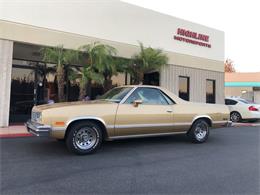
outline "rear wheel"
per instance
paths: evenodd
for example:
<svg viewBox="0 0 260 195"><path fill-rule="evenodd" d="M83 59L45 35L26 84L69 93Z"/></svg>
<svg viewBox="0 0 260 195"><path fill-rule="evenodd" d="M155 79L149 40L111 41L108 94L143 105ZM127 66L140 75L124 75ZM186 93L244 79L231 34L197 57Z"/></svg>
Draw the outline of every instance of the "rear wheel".
<svg viewBox="0 0 260 195"><path fill-rule="evenodd" d="M240 122L242 119L241 115L239 114L241 113L236 112L232 112L230 115L230 120L233 122Z"/></svg>
<svg viewBox="0 0 260 195"><path fill-rule="evenodd" d="M77 123L71 127L67 137L66 139L66 143L69 150L74 153L83 155L85 154L89 154L95 152L101 144L102 140L102 131L100 127L95 123L94 122L86 121L87 122L83 122Z"/></svg>
<svg viewBox="0 0 260 195"><path fill-rule="evenodd" d="M198 120L194 122L189 132L188 133L189 138L193 141L191 142L197 143L201 143L205 142L208 138L209 134L209 125L206 121L202 119L198 119Z"/></svg>

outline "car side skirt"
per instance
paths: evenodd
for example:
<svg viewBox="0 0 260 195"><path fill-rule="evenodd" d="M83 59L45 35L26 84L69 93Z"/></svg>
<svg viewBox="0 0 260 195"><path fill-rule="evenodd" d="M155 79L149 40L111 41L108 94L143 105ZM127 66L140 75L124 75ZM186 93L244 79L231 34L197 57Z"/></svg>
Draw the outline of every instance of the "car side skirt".
<svg viewBox="0 0 260 195"><path fill-rule="evenodd" d="M158 134L179 132L186 131L190 128L191 124L192 123L155 123L153 124L125 124L119 125L119 124L114 126L115 131L115 135L113 136L126 136L139 135L154 134Z"/></svg>
<svg viewBox="0 0 260 195"><path fill-rule="evenodd" d="M162 133L146 134L131 135L117 136L112 136L107 139L110 140L124 139L128 138L126 139L131 138L135 138L150 137L165 136L174 135L181 134L185 134L188 132L186 131L180 131L182 132L178 132Z"/></svg>

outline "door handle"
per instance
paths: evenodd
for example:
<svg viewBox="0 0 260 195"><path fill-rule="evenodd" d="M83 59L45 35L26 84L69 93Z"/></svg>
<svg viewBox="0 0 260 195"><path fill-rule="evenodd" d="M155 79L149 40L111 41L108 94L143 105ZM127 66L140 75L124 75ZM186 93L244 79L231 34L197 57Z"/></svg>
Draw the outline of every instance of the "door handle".
<svg viewBox="0 0 260 195"><path fill-rule="evenodd" d="M167 110L168 113L172 113L174 111L171 110Z"/></svg>

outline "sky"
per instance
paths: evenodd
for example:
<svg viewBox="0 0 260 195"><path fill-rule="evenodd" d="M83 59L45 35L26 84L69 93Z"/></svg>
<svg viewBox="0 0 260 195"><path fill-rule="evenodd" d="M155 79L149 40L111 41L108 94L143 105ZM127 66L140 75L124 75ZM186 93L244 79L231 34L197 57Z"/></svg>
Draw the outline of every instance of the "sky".
<svg viewBox="0 0 260 195"><path fill-rule="evenodd" d="M124 0L122 1L143 7L180 18L204 25L221 30L225 32L225 59L230 58L233 62L237 72L260 72L260 14L260 0Z"/></svg>

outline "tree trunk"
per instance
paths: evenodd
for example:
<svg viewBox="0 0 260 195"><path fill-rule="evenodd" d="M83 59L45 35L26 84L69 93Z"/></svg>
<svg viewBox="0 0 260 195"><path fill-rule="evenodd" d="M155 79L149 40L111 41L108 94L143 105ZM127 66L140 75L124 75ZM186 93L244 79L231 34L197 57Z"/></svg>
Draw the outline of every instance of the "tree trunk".
<svg viewBox="0 0 260 195"><path fill-rule="evenodd" d="M70 80L68 78L68 71L66 68L65 72L64 77L65 80L64 80L66 88L65 86L65 92L64 97L65 95L65 101L69 101L69 94L70 84Z"/></svg>
<svg viewBox="0 0 260 195"><path fill-rule="evenodd" d="M106 92L112 88L112 81L110 77L107 77L104 81L104 92Z"/></svg>
<svg viewBox="0 0 260 195"><path fill-rule="evenodd" d="M87 82L87 86L86 90L87 96L90 98L88 99L93 99L91 98L92 96L92 85L91 80L88 80Z"/></svg>
<svg viewBox="0 0 260 195"><path fill-rule="evenodd" d="M86 93L86 82L82 81L80 84L80 88L79 99L81 101L85 99Z"/></svg>
<svg viewBox="0 0 260 195"><path fill-rule="evenodd" d="M143 83L144 77L144 73L143 72L139 72L139 83L138 84L142 85Z"/></svg>
<svg viewBox="0 0 260 195"><path fill-rule="evenodd" d="M135 85L143 84L144 74L142 71L137 71L139 72L136 72L134 76L133 83Z"/></svg>
<svg viewBox="0 0 260 195"><path fill-rule="evenodd" d="M62 66L60 65L58 65L57 68L57 77L58 93L58 98L59 102L63 102L65 100L64 93L64 81L65 83L64 75L64 71Z"/></svg>

